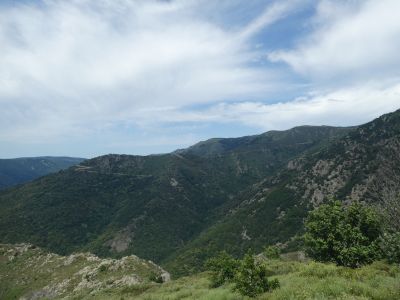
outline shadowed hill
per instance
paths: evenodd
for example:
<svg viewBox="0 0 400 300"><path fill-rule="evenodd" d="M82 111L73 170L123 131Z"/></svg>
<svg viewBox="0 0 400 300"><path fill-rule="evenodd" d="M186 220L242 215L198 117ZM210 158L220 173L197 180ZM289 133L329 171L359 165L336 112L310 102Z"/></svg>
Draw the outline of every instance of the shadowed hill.
<svg viewBox="0 0 400 300"><path fill-rule="evenodd" d="M221 217L221 208L236 202L236 195L266 177L273 175L291 160L342 136L352 130L347 128L319 127L299 127L283 132L272 132L256 136L240 138L235 142L230 139L231 146L219 151L217 155L210 155L213 151L205 150L209 155L199 155L190 150L154 156L108 155L85 161L79 165L36 180L20 187L0 192L0 241L10 243L29 242L62 254L66 254L79 250L89 250L104 256L119 256L133 254L160 262L175 253ZM214 146L208 142L210 149Z"/></svg>
<svg viewBox="0 0 400 300"><path fill-rule="evenodd" d="M81 158L61 157L33 157L31 158L0 159L0 189L2 189L27 182L50 173L54 173L80 163L85 159Z"/></svg>

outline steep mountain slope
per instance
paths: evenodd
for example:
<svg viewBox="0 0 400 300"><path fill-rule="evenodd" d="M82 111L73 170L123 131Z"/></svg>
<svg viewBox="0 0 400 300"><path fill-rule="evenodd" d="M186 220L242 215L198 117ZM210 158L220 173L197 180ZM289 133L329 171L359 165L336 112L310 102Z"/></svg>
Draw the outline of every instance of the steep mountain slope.
<svg viewBox="0 0 400 300"><path fill-rule="evenodd" d="M0 160L0 189L2 189L27 182L50 173L54 173L62 169L66 169L74 165L81 163L84 159L82 158L60 157L34 157L30 158L1 159Z"/></svg>
<svg viewBox="0 0 400 300"><path fill-rule="evenodd" d="M103 256L114 255L119 256L133 254L160 262L173 254L219 218L224 207L236 202L236 195L261 179L274 174L291 160L309 151L314 151L334 139L342 136L352 130L348 128L318 127L299 127L283 132L272 132L256 136L229 141L230 146L216 151L206 149L214 147L215 141L204 142L207 146L204 154L191 153L194 148L169 154L148 156L109 155L85 161L77 166L39 179L17 188L0 192L0 241L10 243L29 242L62 254L66 254L79 250L89 250ZM229 140L218 140L218 143L225 143Z"/></svg>
<svg viewBox="0 0 400 300"><path fill-rule="evenodd" d="M92 298L100 294L116 294L121 291L132 289L142 284L149 284L152 279L161 282L169 280L170 275L160 267L150 261L146 261L134 256L128 256L119 260L111 259L101 259L91 253L78 253L67 256L61 256L44 251L34 246L27 244L12 245L0 244L0 299L66 299L75 299Z"/></svg>
<svg viewBox="0 0 400 300"><path fill-rule="evenodd" d="M301 233L304 218L309 210L331 197L347 201L357 200L375 204L389 200L400 195L400 111L379 118L354 130L347 135L323 147L292 160L274 176L267 177L241 194L222 209L221 218L214 224L201 233L199 237L189 243L180 251L169 258L165 266L179 274L185 274L199 269L206 258L223 249L235 254L241 254L250 247L257 250L268 244L285 243L290 250L296 243L295 235Z"/></svg>

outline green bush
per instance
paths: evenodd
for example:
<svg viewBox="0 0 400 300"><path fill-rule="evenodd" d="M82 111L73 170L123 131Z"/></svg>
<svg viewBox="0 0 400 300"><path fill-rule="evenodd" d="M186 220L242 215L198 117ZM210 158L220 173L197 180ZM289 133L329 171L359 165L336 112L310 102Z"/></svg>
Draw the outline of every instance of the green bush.
<svg viewBox="0 0 400 300"><path fill-rule="evenodd" d="M380 219L377 213L371 208L358 203L354 203L347 207L338 201L333 201L329 203L322 205L310 213L305 223L306 232L304 237L307 254L318 261L325 262L333 262L339 265L355 268L367 264L380 257L379 239L381 232L381 228Z"/></svg>
<svg viewBox="0 0 400 300"><path fill-rule="evenodd" d="M266 246L263 253L266 258L271 259L278 259L280 256L281 251L279 247L275 246Z"/></svg>
<svg viewBox="0 0 400 300"><path fill-rule="evenodd" d="M381 247L384 258L386 258L387 259L389 263L400 263L400 232L395 232L397 233L387 233L382 236L381 241Z"/></svg>
<svg viewBox="0 0 400 300"><path fill-rule="evenodd" d="M107 266L106 265L102 265L99 267L99 271L101 272L105 272L107 270Z"/></svg>
<svg viewBox="0 0 400 300"><path fill-rule="evenodd" d="M211 287L217 287L234 278L236 271L238 267L238 261L224 251L217 256L208 260L206 263L206 268L211 271Z"/></svg>
<svg viewBox="0 0 400 300"><path fill-rule="evenodd" d="M249 253L245 255L242 261L241 261L233 280L235 284L235 288L238 292L245 296L254 297L265 292L273 289L279 287L279 283L276 279L269 282L266 273L266 269L261 265L256 263L253 256Z"/></svg>
<svg viewBox="0 0 400 300"><path fill-rule="evenodd" d="M150 274L149 279L151 281L157 283L162 283L164 282L162 276L159 274L157 274L153 272L153 273Z"/></svg>

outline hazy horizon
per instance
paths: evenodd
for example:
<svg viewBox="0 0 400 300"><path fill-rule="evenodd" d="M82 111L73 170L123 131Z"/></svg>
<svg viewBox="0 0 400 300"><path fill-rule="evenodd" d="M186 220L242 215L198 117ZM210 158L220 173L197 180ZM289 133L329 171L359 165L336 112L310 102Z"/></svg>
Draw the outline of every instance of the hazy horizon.
<svg viewBox="0 0 400 300"><path fill-rule="evenodd" d="M101 154L89 157L76 156L72 156L67 154L57 154L55 155L47 154L35 156L8 157L0 157L0 159L19 159L29 158L52 157L63 157L78 158L89 159L101 156L108 155L125 155L142 156L161 155L168 154L175 151L184 149L190 147L199 143L207 141L213 139L225 139L238 138L263 134L272 131L283 131L288 130L299 127L311 127L316 126L327 127L331 127L344 128L361 126L366 123L362 123L363 124L359 124L348 126L339 126L341 125L336 126L328 125L309 125L305 124L296 126L283 130L271 130L248 135L234 136L218 136L207 138L209 139L195 141L194 143L181 148L176 148L169 151L157 153L101 153ZM368 120L367 123L374 120Z"/></svg>

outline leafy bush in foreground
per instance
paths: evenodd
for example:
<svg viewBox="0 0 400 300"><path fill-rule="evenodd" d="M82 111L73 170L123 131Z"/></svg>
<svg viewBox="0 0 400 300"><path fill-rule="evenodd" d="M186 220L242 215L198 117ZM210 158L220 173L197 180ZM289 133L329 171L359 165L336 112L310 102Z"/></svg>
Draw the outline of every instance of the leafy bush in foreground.
<svg viewBox="0 0 400 300"><path fill-rule="evenodd" d="M277 279L269 281L266 275L266 268L256 263L253 256L248 252L240 263L240 264L233 280L235 284L235 289L243 295L251 297L255 297L260 294L273 289L279 287L279 283Z"/></svg>
<svg viewBox="0 0 400 300"><path fill-rule="evenodd" d="M383 257L387 259L389 263L400 263L400 232L395 232L397 233L387 233L381 237L381 248L383 253Z"/></svg>
<svg viewBox="0 0 400 300"><path fill-rule="evenodd" d="M380 219L377 213L371 208L358 203L354 203L347 207L338 201L333 201L327 204L323 205L310 213L305 224L306 229L305 238L306 251L311 257L319 261L326 262L333 262L339 265L355 268L367 264L380 257L380 251L378 243L381 232L381 228Z"/></svg>
<svg viewBox="0 0 400 300"><path fill-rule="evenodd" d="M381 212L384 223L385 232L381 238L381 242L380 244L383 256L389 263L396 263L400 264L400 195L395 192L396 191L388 190L382 198L382 202L379 207Z"/></svg>
<svg viewBox="0 0 400 300"><path fill-rule="evenodd" d="M269 281L266 275L266 271L265 267L258 263L256 263L252 254L248 253L245 256L242 260L236 260L225 252L221 252L218 256L209 260L206 265L211 272L211 287L218 287L227 282L232 282L235 284L234 289L245 296L254 297L265 292L273 289L279 286L279 282L276 280Z"/></svg>
<svg viewBox="0 0 400 300"><path fill-rule="evenodd" d="M238 261L224 251L217 256L208 260L206 266L211 272L211 287L217 287L234 278L236 271L238 267Z"/></svg>

